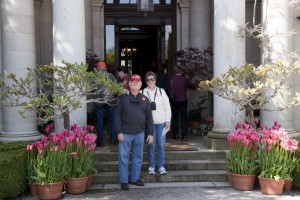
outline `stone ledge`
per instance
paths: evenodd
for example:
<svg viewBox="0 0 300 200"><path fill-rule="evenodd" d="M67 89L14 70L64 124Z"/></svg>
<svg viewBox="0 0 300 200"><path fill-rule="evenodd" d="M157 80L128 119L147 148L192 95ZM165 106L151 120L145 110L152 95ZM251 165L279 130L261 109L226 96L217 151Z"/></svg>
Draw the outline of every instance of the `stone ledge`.
<svg viewBox="0 0 300 200"><path fill-rule="evenodd" d="M228 133L227 132L225 133L220 132L216 133L212 131L210 131L204 139L205 143L210 149L215 150L229 150L229 142L227 140Z"/></svg>

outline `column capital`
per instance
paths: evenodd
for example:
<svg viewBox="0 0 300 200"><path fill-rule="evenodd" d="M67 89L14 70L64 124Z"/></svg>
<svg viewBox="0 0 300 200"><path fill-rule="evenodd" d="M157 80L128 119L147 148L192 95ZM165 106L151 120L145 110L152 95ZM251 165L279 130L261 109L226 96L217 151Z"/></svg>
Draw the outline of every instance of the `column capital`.
<svg viewBox="0 0 300 200"><path fill-rule="evenodd" d="M44 0L34 0L35 7L36 6L41 6L41 5L43 1Z"/></svg>
<svg viewBox="0 0 300 200"><path fill-rule="evenodd" d="M100 14L102 12L104 5L104 1L102 0L92 0L92 10L95 11L100 11Z"/></svg>
<svg viewBox="0 0 300 200"><path fill-rule="evenodd" d="M190 1L188 0L179 0L181 1L177 1L179 2L177 3L180 9L187 8L189 8Z"/></svg>
<svg viewBox="0 0 300 200"><path fill-rule="evenodd" d="M92 0L92 7L99 7L101 10L104 4L104 1L102 0Z"/></svg>

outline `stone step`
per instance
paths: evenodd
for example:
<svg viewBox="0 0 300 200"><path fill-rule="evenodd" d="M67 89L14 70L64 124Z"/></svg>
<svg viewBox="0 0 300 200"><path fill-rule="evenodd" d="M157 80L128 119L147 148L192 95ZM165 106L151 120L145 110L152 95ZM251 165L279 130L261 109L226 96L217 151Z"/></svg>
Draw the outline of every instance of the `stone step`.
<svg viewBox="0 0 300 200"><path fill-rule="evenodd" d="M226 170L182 170L178 171L168 171L168 175L163 175L161 176L157 174L155 175L148 175L147 172L142 172L141 177L142 180L146 183L170 182L226 182ZM93 182L93 184L108 184L119 183L119 176L118 172L99 172L94 175Z"/></svg>
<svg viewBox="0 0 300 200"><path fill-rule="evenodd" d="M168 170L173 170L171 171L180 170L225 170L226 168L226 162L223 158L223 160L166 160L165 164L165 168ZM117 172L118 170L118 161L99 161L95 163L98 172ZM142 171L147 171L149 166L147 161L144 161L142 165Z"/></svg>
<svg viewBox="0 0 300 200"><path fill-rule="evenodd" d="M227 151L225 150L200 150L198 151L166 151L165 154L165 160L188 160L186 159L193 160L208 160L225 159ZM98 161L114 161L118 160L118 152L107 152L96 150L95 153L95 160ZM147 160L147 152L144 152L144 160Z"/></svg>
<svg viewBox="0 0 300 200"><path fill-rule="evenodd" d="M200 187L203 188L207 187L208 188L218 188L231 187L233 186L229 185L227 181L225 182L168 182L150 183L146 183L143 187L132 185L128 186L132 189L147 189L166 188L190 188L194 187L195 189ZM108 184L104 183L106 184L93 184L90 190L98 191L96 190L113 190L120 189L120 184L118 183Z"/></svg>

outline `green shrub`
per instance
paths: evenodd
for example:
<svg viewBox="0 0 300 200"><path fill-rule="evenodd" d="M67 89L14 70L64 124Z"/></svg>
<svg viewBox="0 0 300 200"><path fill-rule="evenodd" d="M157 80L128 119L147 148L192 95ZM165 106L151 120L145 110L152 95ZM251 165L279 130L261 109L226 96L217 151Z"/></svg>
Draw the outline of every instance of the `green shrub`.
<svg viewBox="0 0 300 200"><path fill-rule="evenodd" d="M26 172L26 142L0 142L0 195L0 199L7 198L16 197L21 194L27 189Z"/></svg>
<svg viewBox="0 0 300 200"><path fill-rule="evenodd" d="M296 166L294 170L293 176L294 178L294 184L295 188L300 188L300 150L298 145L298 150L296 152L296 156L298 160L298 164ZM294 138L298 141L300 141L300 137L296 138Z"/></svg>

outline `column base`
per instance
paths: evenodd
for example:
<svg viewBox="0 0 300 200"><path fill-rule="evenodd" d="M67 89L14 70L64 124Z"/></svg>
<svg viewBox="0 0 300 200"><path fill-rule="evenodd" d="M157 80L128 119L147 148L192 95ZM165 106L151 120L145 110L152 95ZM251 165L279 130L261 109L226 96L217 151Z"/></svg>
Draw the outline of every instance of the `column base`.
<svg viewBox="0 0 300 200"><path fill-rule="evenodd" d="M299 138L300 136L300 131L298 130L293 130L291 131L287 131L288 135L289 136L293 138Z"/></svg>
<svg viewBox="0 0 300 200"><path fill-rule="evenodd" d="M205 144L211 149L214 150L229 150L229 142L227 140L228 132L216 132L210 131L204 139Z"/></svg>
<svg viewBox="0 0 300 200"><path fill-rule="evenodd" d="M11 142L28 141L36 141L41 139L42 135L42 134L37 131L36 132L20 134L13 133L15 134L9 133L5 133L5 132L0 133L0 142Z"/></svg>

